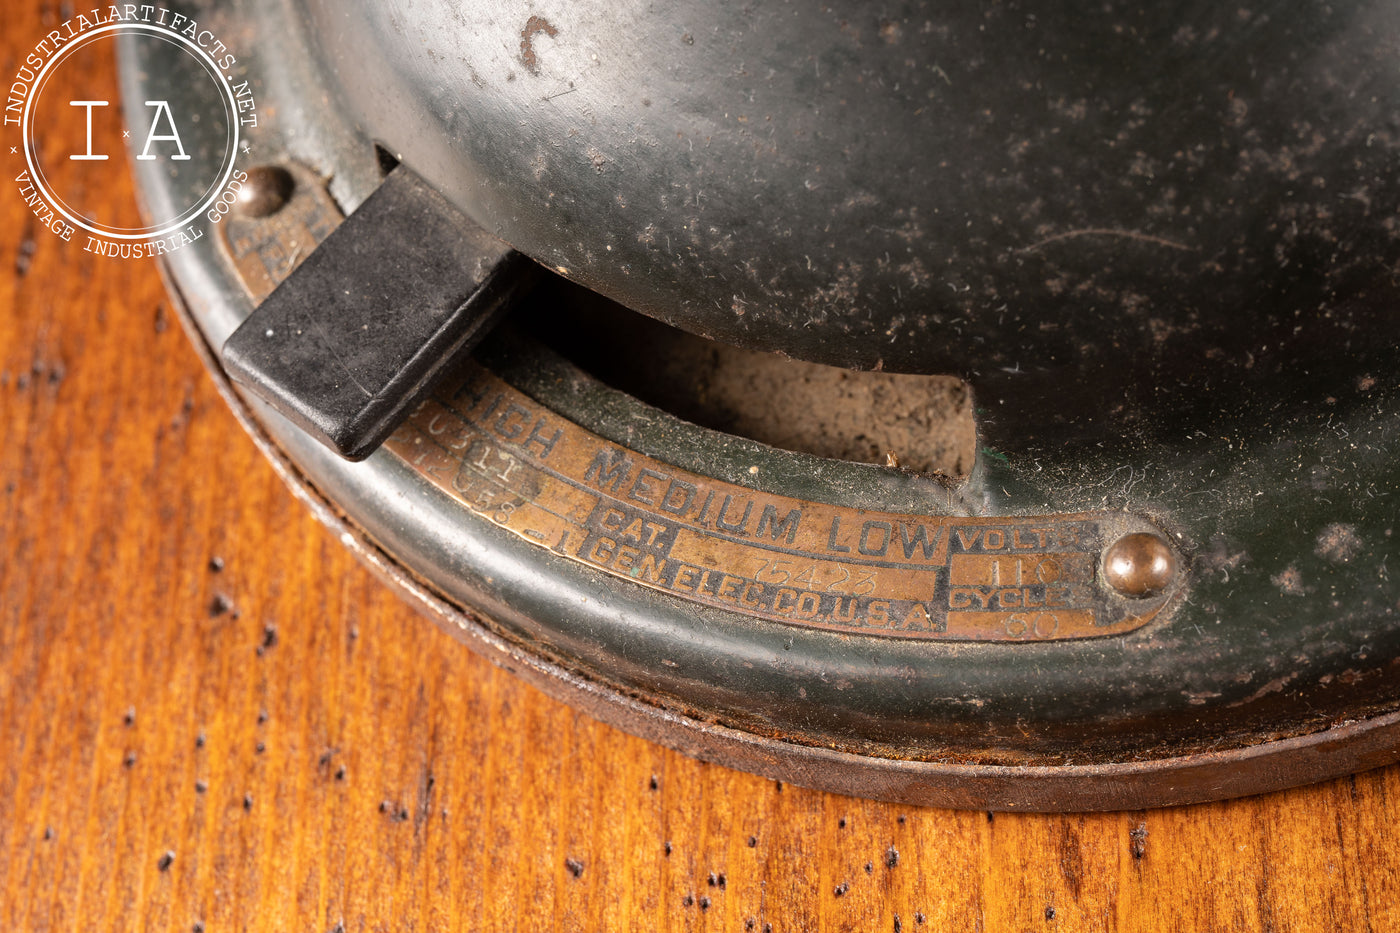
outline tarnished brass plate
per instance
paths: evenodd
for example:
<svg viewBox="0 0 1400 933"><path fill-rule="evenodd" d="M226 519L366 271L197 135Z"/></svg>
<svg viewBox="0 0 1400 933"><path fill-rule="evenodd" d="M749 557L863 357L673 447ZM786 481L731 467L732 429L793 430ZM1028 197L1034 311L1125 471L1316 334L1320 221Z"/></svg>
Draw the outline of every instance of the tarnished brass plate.
<svg viewBox="0 0 1400 933"><path fill-rule="evenodd" d="M701 476L607 441L537 403L475 363L464 384L425 402L385 445L462 505L538 546L596 569L690 601L777 622L868 635L939 640L1031 642L1122 634L1146 624L1170 597L1137 602L1110 595L1099 583L1100 553L1125 526L1123 513L1006 518L975 518L878 512L798 499Z"/></svg>
<svg viewBox="0 0 1400 933"><path fill-rule="evenodd" d="M234 266L239 278L255 304L259 304L343 221L343 216L317 176L299 164L288 163L278 167L289 174L294 186L290 199L278 210L267 216L251 217L236 211L226 216L217 227L220 242Z"/></svg>

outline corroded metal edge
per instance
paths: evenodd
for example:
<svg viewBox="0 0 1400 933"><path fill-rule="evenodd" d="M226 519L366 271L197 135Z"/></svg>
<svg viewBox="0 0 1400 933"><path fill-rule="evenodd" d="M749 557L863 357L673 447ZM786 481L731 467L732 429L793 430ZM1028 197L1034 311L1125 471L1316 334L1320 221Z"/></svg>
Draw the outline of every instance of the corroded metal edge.
<svg viewBox="0 0 1400 933"><path fill-rule="evenodd" d="M453 603L382 550L316 489L264 430L241 395L230 384L163 262L159 268L185 331L230 409L287 485L366 567L415 607L483 657L548 694L616 728L696 758L817 790L916 805L1006 811L1065 812L1152 808L1226 799L1286 789L1400 761L1400 712L1391 712L1291 737L1217 752L1104 764L1037 766L1008 766L909 760L870 756L779 741L696 719L590 680L499 635L482 615Z"/></svg>

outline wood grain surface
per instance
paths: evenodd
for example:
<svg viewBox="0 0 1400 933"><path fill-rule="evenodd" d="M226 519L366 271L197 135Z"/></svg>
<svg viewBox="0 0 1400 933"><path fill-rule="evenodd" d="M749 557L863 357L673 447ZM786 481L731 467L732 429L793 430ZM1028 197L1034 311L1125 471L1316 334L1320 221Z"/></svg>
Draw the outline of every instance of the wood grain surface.
<svg viewBox="0 0 1400 933"><path fill-rule="evenodd" d="M1400 768L1270 796L1163 811L1064 816L1000 815L909 808L812 792L693 761L591 721L487 664L395 600L283 487L226 410L179 329L152 263L100 259L42 229L18 195L13 154L0 193L0 791L0 930L220 931L503 930L1392 930L1400 928ZM58 20L58 6L8 6L0 23L0 71L7 83L31 43ZM130 200L129 185L90 195Z"/></svg>

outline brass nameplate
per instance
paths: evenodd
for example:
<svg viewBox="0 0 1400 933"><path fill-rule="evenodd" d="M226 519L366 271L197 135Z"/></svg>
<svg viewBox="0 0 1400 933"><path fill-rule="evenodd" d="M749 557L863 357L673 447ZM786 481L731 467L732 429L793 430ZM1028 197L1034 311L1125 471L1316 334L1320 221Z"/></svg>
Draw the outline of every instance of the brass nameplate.
<svg viewBox="0 0 1400 933"><path fill-rule="evenodd" d="M1122 513L1006 518L977 518L889 513L804 501L698 475L607 441L542 406L475 364L463 385L425 402L385 444L431 482L473 511L540 547L593 568L686 600L777 622L866 635L961 641L1049 641L1121 634L1147 624L1167 598L1134 603L1106 596L1097 578L1106 525L1121 526Z"/></svg>

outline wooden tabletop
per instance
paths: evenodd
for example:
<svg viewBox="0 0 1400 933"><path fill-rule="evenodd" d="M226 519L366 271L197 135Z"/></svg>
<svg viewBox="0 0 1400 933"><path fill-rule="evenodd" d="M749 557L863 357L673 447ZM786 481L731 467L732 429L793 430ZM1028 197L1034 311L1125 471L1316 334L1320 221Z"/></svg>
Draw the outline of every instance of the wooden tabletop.
<svg viewBox="0 0 1400 933"><path fill-rule="evenodd" d="M813 792L698 762L594 722L492 667L400 603L291 497L225 408L180 330L153 263L96 257L43 228L17 192L22 157L9 154L0 198L0 785L0 930L328 931L498 929L627 930L1387 930L1400 928L1400 769L1392 768L1272 796L1161 811L1053 816L922 810ZM0 72L7 84L34 42L59 20L55 3L8 10L0 28ZM88 196L129 204L129 184ZM5 127L4 149L20 143L15 127Z"/></svg>

